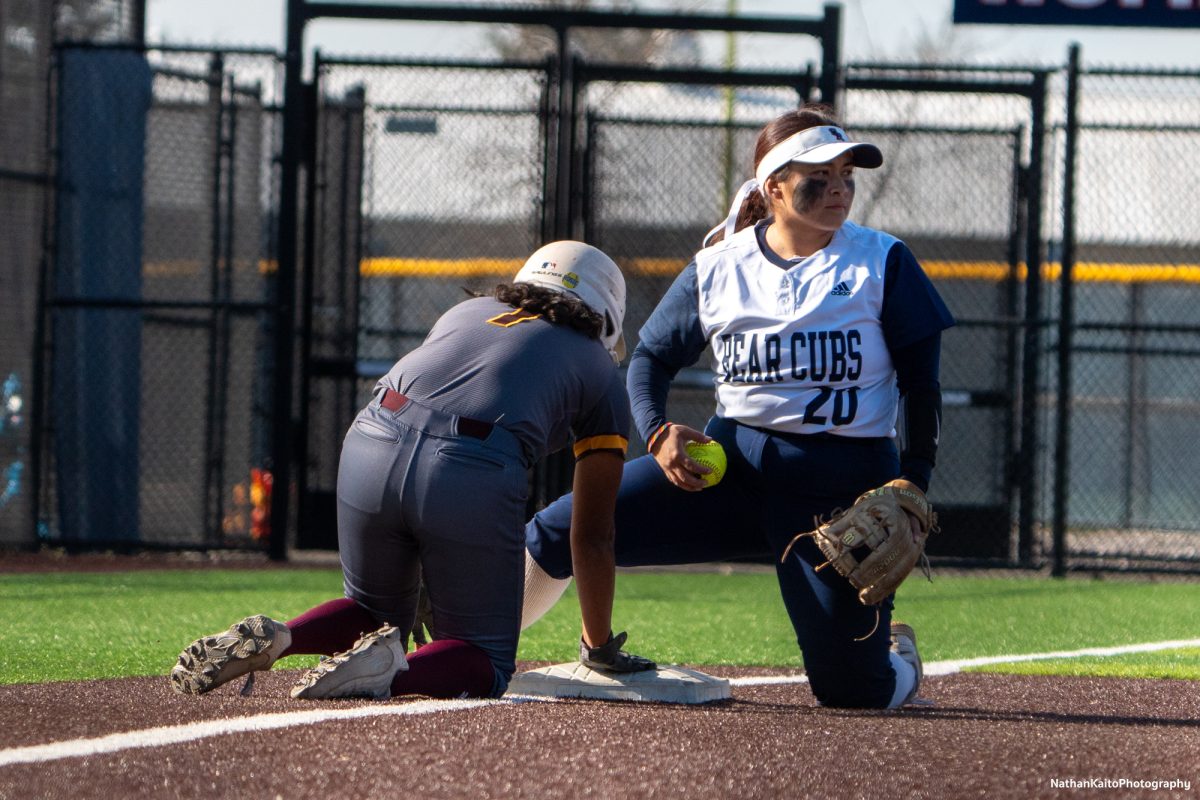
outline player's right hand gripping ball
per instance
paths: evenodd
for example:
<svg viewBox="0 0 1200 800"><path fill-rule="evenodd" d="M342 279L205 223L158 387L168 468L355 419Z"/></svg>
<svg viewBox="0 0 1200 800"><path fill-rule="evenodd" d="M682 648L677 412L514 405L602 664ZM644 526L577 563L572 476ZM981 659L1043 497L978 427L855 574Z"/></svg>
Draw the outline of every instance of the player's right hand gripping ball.
<svg viewBox="0 0 1200 800"><path fill-rule="evenodd" d="M715 485L720 482L725 473L727 462L726 455L720 443L714 440L706 443L690 441L686 444L686 452L692 460L711 469L713 471L699 476L705 481L707 488Z"/></svg>
<svg viewBox="0 0 1200 800"><path fill-rule="evenodd" d="M785 560L793 544L801 537L812 536L828 561L816 569L831 565L857 589L859 600L865 605L875 605L894 592L922 558L927 537L936 528L937 518L923 492L911 482L899 479L862 494L853 505L813 531L799 534L782 554ZM911 518L917 519L915 528Z"/></svg>

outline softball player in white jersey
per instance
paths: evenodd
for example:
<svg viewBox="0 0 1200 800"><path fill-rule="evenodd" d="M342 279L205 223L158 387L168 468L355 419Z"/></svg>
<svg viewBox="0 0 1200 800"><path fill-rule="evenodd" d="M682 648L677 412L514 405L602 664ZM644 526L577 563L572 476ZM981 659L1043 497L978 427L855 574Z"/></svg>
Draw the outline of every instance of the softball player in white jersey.
<svg viewBox="0 0 1200 800"><path fill-rule="evenodd" d="M672 285L642 329L626 379L635 421L651 454L627 464L616 504L616 550L618 566L690 563L774 555L781 594L801 648L812 691L824 706L899 707L916 696L921 665L911 627L891 623L891 597L878 609L862 606L849 582L831 569L816 570L826 560L810 537L799 540L786 562L777 562L791 539L863 492L901 476L927 490L940 427L939 332L953 324L952 317L909 249L893 236L849 222L856 168L880 167L883 156L875 145L852 141L824 107L807 107L781 116L761 130L755 153L756 178L743 187L727 220L712 230L702 249ZM569 522L573 499L569 494L537 515L525 530L535 591L528 589L524 625L543 613L547 603L532 608L528 598L547 597L547 587L570 576ZM671 378L699 359L708 346L717 408L704 433L672 422L665 415ZM698 473L706 471L686 455L687 442L720 440L730 461L723 481L708 490ZM908 436L902 452L897 446L896 427L902 408Z"/></svg>

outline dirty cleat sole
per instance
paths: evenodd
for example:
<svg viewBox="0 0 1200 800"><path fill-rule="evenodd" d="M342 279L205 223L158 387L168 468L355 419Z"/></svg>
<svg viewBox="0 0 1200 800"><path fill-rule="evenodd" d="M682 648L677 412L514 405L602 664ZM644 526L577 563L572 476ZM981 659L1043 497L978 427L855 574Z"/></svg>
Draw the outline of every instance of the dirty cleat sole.
<svg viewBox="0 0 1200 800"><path fill-rule="evenodd" d="M405 637L399 629L393 626L384 627L361 637L351 649L323 659L318 665L305 674L291 692L292 698L309 699L320 699L354 697L367 697L375 699L385 699L391 696L391 685L396 673L409 669L404 653Z"/></svg>
<svg viewBox="0 0 1200 800"><path fill-rule="evenodd" d="M268 669L291 642L290 632L286 626L264 615L254 615L237 622L224 632L204 637L192 643L180 654L177 665L171 671L170 678L173 688L181 694L203 694L237 678L257 670Z"/></svg>

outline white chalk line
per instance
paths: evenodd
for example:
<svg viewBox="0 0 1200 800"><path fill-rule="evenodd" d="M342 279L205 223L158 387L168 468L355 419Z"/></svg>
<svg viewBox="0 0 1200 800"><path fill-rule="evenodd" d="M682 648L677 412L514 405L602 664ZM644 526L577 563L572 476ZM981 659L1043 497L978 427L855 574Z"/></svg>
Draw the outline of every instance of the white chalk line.
<svg viewBox="0 0 1200 800"><path fill-rule="evenodd" d="M1166 650L1200 647L1200 639L1166 641L1108 647L1087 648L1069 651L1058 651L1028 654L1016 654L980 657L968 659L927 662L923 663L923 673L925 677L948 675L976 667L1031 661L1088 657L1103 657ZM730 679L731 686L756 686L807 683L807 677L803 675L793 676L769 676L736 678Z"/></svg>
<svg viewBox="0 0 1200 800"><path fill-rule="evenodd" d="M374 704L348 709L326 709L225 718L124 732L100 737L69 740L42 745L19 747L0 750L0 767L18 764L111 753L132 749L183 743L231 733L258 732L328 722L383 716L400 716L459 711L499 705L512 705L522 702L531 702L531 697L516 699L486 700L477 699L416 701L402 704Z"/></svg>
<svg viewBox="0 0 1200 800"><path fill-rule="evenodd" d="M201 722L151 728L108 735L0 750L0 767L112 753L126 750L184 743L227 734L265 731L327 722L386 716L404 716L459 711L549 700L523 696L494 700L428 700L399 704L381 703L346 709L324 709L216 719ZM925 677L954 674L968 668L1009 663L1094 656L1101 657L1176 649L1200 647L1200 639L1191 639L1029 654L1004 655L931 662L923 664ZM732 687L798 684L808 682L805 675L793 676L761 676L729 679Z"/></svg>
<svg viewBox="0 0 1200 800"><path fill-rule="evenodd" d="M1200 647L1200 639L1191 639L1145 643L1119 646L1087 648L1075 650L1028 654L992 656L950 661L932 662L922 665L925 676L952 674L968 668L1001 664L1044 660L1089 657L1102 657L1168 650Z"/></svg>

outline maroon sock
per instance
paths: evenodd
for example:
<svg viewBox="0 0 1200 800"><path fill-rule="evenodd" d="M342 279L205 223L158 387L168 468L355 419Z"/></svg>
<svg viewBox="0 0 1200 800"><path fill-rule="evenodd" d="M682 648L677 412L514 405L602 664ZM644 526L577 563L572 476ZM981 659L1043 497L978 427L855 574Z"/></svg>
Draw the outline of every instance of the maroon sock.
<svg viewBox="0 0 1200 800"><path fill-rule="evenodd" d="M408 656L409 669L395 675L391 689L392 696L418 694L436 698L449 698L470 697L485 698L491 696L496 674L489 658L481 649L461 640L441 639L421 647Z"/></svg>
<svg viewBox="0 0 1200 800"><path fill-rule="evenodd" d="M292 635L292 641L281 657L299 654L311 654L330 655L350 649L358 638L364 634L378 629L382 624L368 611L349 598L338 598L315 607L286 623Z"/></svg>

